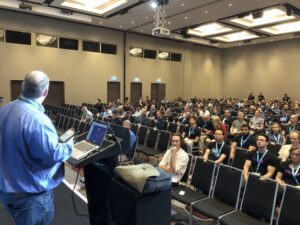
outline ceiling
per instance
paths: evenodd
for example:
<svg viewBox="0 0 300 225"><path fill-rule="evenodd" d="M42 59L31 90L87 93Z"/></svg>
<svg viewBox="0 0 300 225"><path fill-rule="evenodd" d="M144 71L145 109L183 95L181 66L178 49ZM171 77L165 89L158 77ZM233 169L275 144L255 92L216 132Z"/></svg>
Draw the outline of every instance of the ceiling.
<svg viewBox="0 0 300 225"><path fill-rule="evenodd" d="M171 34L168 38L190 42L211 46L219 48L224 48L256 44L288 39L300 38L299 32L280 35L272 35L263 33L256 29L251 29L251 32L258 32L260 36L250 41L239 41L231 42L217 41L210 37L200 37L185 35L188 28L208 23L217 21L228 25L228 18L237 16L244 13L251 12L281 4L287 3L300 10L300 0L199 0L169 0L165 6L166 18L166 28L171 30ZM95 4L96 0L33 0L28 1L10 0L0 0L0 8L2 8L57 18L81 23L90 24L101 27L106 27L124 31L146 34L147 35L152 35L152 30L154 27L154 13L155 9L151 7L152 0L100 0L107 1L111 4L120 4L116 8L109 10L103 10L101 15L97 12L88 12L83 9L84 5L79 2L87 1L91 4ZM75 4L77 3L82 7L76 8L72 8L71 4ZM235 30L243 30L242 26L233 26ZM300 15L295 19L300 21ZM62 5L66 1L70 4ZM23 7L18 6L23 2Z"/></svg>

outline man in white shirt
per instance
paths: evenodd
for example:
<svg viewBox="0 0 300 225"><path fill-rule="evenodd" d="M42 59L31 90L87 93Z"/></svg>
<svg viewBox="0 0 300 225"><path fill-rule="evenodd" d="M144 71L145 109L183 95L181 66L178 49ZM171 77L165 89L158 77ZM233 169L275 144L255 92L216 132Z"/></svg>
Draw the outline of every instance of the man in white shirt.
<svg viewBox="0 0 300 225"><path fill-rule="evenodd" d="M180 134L174 134L172 137L172 147L165 153L163 158L159 165L160 168L169 173L172 174L172 183L176 183L180 181L187 168L188 163L189 159L188 155L181 147L181 145L182 139Z"/></svg>

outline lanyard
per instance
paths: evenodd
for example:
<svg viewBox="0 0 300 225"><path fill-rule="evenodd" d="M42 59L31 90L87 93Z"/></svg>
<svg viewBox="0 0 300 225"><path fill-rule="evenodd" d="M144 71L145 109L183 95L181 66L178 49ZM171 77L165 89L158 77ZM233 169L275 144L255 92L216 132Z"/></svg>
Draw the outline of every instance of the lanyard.
<svg viewBox="0 0 300 225"><path fill-rule="evenodd" d="M297 175L300 169L300 165L299 164L297 168L296 171L292 165L292 174L294 179L298 186L299 184L299 182L297 178Z"/></svg>
<svg viewBox="0 0 300 225"><path fill-rule="evenodd" d="M289 127L289 132L296 130L295 129L295 125L292 129L292 126Z"/></svg>
<svg viewBox="0 0 300 225"><path fill-rule="evenodd" d="M193 134L194 131L196 127L195 126L192 130L191 128L193 127L190 127L189 130L189 138L191 134Z"/></svg>
<svg viewBox="0 0 300 225"><path fill-rule="evenodd" d="M273 136L277 144L280 144L281 135L279 133L276 138L275 134L273 134Z"/></svg>
<svg viewBox="0 0 300 225"><path fill-rule="evenodd" d="M241 137L240 143L240 147L244 147L243 146L248 139L251 135L250 133L247 138L244 140L244 136Z"/></svg>
<svg viewBox="0 0 300 225"><path fill-rule="evenodd" d="M259 154L258 150L256 153L256 157L258 164L256 170L256 174L258 172L260 165L262 161L266 154L267 154L268 150L266 150L264 154L263 154L261 158L259 158Z"/></svg>
<svg viewBox="0 0 300 225"><path fill-rule="evenodd" d="M223 142L219 150L218 145L216 141L215 146L216 152L215 152L217 157L219 157L225 142Z"/></svg>

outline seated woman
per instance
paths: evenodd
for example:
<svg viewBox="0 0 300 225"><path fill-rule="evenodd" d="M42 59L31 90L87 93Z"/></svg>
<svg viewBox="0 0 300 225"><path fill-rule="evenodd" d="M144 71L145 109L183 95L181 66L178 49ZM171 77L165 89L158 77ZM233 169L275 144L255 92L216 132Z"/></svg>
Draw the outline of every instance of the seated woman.
<svg viewBox="0 0 300 225"><path fill-rule="evenodd" d="M272 124L270 128L270 131L268 135L269 139L269 143L274 144L272 145L279 144L284 145L286 140L284 136L285 135L282 135L281 131L281 127L279 123L276 122Z"/></svg>

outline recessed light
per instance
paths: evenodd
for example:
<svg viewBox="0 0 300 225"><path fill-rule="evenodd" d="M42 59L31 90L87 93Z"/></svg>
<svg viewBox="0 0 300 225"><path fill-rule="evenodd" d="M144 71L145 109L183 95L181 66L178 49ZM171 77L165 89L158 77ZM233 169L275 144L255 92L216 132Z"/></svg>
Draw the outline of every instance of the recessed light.
<svg viewBox="0 0 300 225"><path fill-rule="evenodd" d="M102 21L101 21L98 23L102 24Z"/></svg>
<svg viewBox="0 0 300 225"><path fill-rule="evenodd" d="M186 16L185 19L186 20L189 18Z"/></svg>
<svg viewBox="0 0 300 225"><path fill-rule="evenodd" d="M122 25L121 25L118 27L122 28Z"/></svg>
<svg viewBox="0 0 300 225"><path fill-rule="evenodd" d="M272 39L269 41L273 42L275 40Z"/></svg>
<svg viewBox="0 0 300 225"><path fill-rule="evenodd" d="M206 14L209 12L206 10L205 13Z"/></svg>
<svg viewBox="0 0 300 225"><path fill-rule="evenodd" d="M268 27L262 28L259 30L276 35L288 33L296 32L300 31L300 21L297 21L293 22L289 22L276 25Z"/></svg>
<svg viewBox="0 0 300 225"><path fill-rule="evenodd" d="M229 7L232 7L233 4L231 3L229 3Z"/></svg>
<svg viewBox="0 0 300 225"><path fill-rule="evenodd" d="M143 31L141 28L140 32L144 32Z"/></svg>
<svg viewBox="0 0 300 225"><path fill-rule="evenodd" d="M156 1L152 1L151 4L152 9L153 8L157 8L158 5Z"/></svg>
<svg viewBox="0 0 300 225"><path fill-rule="evenodd" d="M246 40L257 38L260 37L248 31L238 31L240 32L236 32L219 36L213 38L213 39L225 42L232 42Z"/></svg>
<svg viewBox="0 0 300 225"><path fill-rule="evenodd" d="M168 21L168 24L171 24L171 21Z"/></svg>
<svg viewBox="0 0 300 225"><path fill-rule="evenodd" d="M132 24L136 23L134 22L136 21L131 21Z"/></svg>
<svg viewBox="0 0 300 225"><path fill-rule="evenodd" d="M146 16L145 19L148 19L150 17Z"/></svg>
<svg viewBox="0 0 300 225"><path fill-rule="evenodd" d="M182 5L182 7L186 5L184 3L180 4Z"/></svg>

